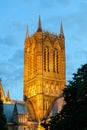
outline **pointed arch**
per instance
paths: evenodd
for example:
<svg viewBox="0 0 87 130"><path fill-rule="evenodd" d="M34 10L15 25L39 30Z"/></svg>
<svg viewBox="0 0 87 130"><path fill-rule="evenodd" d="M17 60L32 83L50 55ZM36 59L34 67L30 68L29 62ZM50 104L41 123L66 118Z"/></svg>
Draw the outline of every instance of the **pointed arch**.
<svg viewBox="0 0 87 130"><path fill-rule="evenodd" d="M52 47L51 43L48 41L46 43L46 40L44 44L43 42L43 58L44 62L43 60L44 66L44 70L49 72L50 70L50 58Z"/></svg>
<svg viewBox="0 0 87 130"><path fill-rule="evenodd" d="M59 64L60 54L61 48L58 41L56 40L53 47L53 72L58 73L59 73Z"/></svg>
<svg viewBox="0 0 87 130"><path fill-rule="evenodd" d="M53 72L54 72L58 73L58 49L56 47L53 51Z"/></svg>
<svg viewBox="0 0 87 130"><path fill-rule="evenodd" d="M61 49L59 42L56 40L54 43L53 49L54 48L55 48L59 50Z"/></svg>
<svg viewBox="0 0 87 130"><path fill-rule="evenodd" d="M45 71L49 71L49 48L50 47L46 46L44 48L44 69Z"/></svg>

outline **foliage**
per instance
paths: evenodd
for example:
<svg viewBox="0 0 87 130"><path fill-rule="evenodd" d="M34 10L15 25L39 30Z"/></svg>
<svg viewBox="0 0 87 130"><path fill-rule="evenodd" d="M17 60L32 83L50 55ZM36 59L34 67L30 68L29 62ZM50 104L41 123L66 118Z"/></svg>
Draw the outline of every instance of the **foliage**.
<svg viewBox="0 0 87 130"><path fill-rule="evenodd" d="M0 99L0 130L8 130L7 125L6 117L5 116L3 110L3 103Z"/></svg>
<svg viewBox="0 0 87 130"><path fill-rule="evenodd" d="M45 126L46 130L49 126L51 128L49 129L55 130L59 129L64 130L86 130L87 128L87 64L84 64L82 67L77 70L77 73L75 73L74 72L72 81L69 81L69 83L66 88L65 88L63 93L65 102L66 103L63 107L63 108L60 113L59 113L54 117L52 117L48 124L46 122L42 124L44 126L43 124L45 124Z"/></svg>

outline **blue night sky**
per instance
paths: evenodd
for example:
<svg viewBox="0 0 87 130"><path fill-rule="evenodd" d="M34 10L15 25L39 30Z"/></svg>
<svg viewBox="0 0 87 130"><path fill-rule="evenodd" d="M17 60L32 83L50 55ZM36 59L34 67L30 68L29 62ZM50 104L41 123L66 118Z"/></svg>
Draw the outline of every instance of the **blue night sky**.
<svg viewBox="0 0 87 130"><path fill-rule="evenodd" d="M40 14L42 25L43 30L45 30L50 32L54 32L54 33L59 35L61 19L62 21L64 34L65 36L66 56L66 77L67 81L71 79L72 78L72 74L76 72L77 68L81 67L81 65L87 62L87 0L0 0L0 76L2 79L3 88L5 91L5 95L9 89L11 96L12 99L22 99L23 97L23 83L24 53L24 43L26 31L26 27L28 24L29 32L30 37L37 29L38 21L38 17Z"/></svg>

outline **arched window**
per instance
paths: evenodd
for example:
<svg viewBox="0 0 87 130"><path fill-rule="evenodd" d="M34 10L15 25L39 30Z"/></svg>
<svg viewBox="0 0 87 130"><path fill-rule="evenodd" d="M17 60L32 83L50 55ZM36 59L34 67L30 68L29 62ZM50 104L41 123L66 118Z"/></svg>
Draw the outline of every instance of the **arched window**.
<svg viewBox="0 0 87 130"><path fill-rule="evenodd" d="M49 72L49 49L47 49L47 69Z"/></svg>
<svg viewBox="0 0 87 130"><path fill-rule="evenodd" d="M46 48L44 48L44 70L46 70Z"/></svg>
<svg viewBox="0 0 87 130"><path fill-rule="evenodd" d="M53 52L53 72L59 73L58 72L58 50L56 48Z"/></svg>
<svg viewBox="0 0 87 130"><path fill-rule="evenodd" d="M30 64L29 68L30 67L29 69L30 71L30 75L32 75L32 56L31 53L29 58L30 58L29 66Z"/></svg>
<svg viewBox="0 0 87 130"><path fill-rule="evenodd" d="M55 51L53 51L53 72L55 72Z"/></svg>
<svg viewBox="0 0 87 130"><path fill-rule="evenodd" d="M56 73L58 73L58 50L56 50Z"/></svg>
<svg viewBox="0 0 87 130"><path fill-rule="evenodd" d="M33 51L33 56L32 54L33 60L32 58L33 62L32 60L33 64L33 74L35 74L37 70L37 66L36 61L37 60L36 53L36 48L34 48Z"/></svg>
<svg viewBox="0 0 87 130"><path fill-rule="evenodd" d="M46 71L50 71L49 68L49 48L46 46L44 49L44 70Z"/></svg>

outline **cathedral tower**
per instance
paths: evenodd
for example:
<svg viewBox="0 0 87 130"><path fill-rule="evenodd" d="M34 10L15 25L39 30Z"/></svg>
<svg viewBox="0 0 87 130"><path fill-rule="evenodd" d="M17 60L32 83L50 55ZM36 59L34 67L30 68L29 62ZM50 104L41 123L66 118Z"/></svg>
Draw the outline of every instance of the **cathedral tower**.
<svg viewBox="0 0 87 130"><path fill-rule="evenodd" d="M61 23L60 29L60 33L59 35L55 35L48 32L44 32L42 29L42 27L40 17L39 18L37 31L31 36L29 36L28 31L28 26L26 32L26 36L24 46L24 99L26 102L31 116L30 118L37 121L41 120L47 117L53 106L55 102L62 94L63 90L65 87L65 40L63 31L62 22Z"/></svg>

